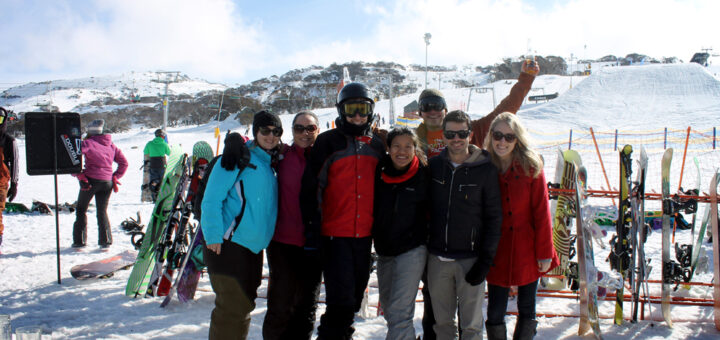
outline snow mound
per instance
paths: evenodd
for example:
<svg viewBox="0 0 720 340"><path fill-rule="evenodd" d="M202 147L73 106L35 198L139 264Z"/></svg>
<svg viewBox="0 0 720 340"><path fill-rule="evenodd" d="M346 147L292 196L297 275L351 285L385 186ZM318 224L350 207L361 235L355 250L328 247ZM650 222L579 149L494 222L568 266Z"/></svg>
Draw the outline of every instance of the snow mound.
<svg viewBox="0 0 720 340"><path fill-rule="evenodd" d="M668 64L602 68L557 99L546 104L522 111L521 115L529 120L559 123L582 128L611 129L617 128L630 129L647 129L649 124L655 127L663 127L665 117L683 117L683 125L697 126L707 124L708 119L716 119L720 114L720 81L698 64Z"/></svg>

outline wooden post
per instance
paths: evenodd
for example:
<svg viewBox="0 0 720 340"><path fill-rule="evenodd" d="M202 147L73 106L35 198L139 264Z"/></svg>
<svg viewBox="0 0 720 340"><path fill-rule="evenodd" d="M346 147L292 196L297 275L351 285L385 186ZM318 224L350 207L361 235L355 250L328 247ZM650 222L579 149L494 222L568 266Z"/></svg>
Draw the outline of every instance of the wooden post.
<svg viewBox="0 0 720 340"><path fill-rule="evenodd" d="M599 151L599 148L592 127L589 129L595 146L598 157L608 188L608 190L612 190L612 188L610 185L601 155ZM612 199L613 205L615 205L615 203L614 198Z"/></svg>

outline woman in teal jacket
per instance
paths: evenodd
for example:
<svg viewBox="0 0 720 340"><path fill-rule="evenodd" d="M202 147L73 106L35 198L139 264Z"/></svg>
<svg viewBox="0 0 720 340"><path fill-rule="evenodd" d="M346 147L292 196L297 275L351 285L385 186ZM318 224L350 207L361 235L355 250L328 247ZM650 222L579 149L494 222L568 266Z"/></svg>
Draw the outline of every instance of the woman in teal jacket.
<svg viewBox="0 0 720 340"><path fill-rule="evenodd" d="M250 313L255 307L256 290L260 286L263 263L263 251L268 245L273 235L277 217L278 193L276 174L272 166L282 134L281 123L277 116L261 110L255 115L253 125L253 141L246 142L239 133L231 133L226 137L223 154L211 171L201 206L202 212L201 225L206 245L204 254L212 287L216 295L215 306L211 316L209 339L246 339L250 323ZM250 150L250 163L241 173L242 153L244 145Z"/></svg>

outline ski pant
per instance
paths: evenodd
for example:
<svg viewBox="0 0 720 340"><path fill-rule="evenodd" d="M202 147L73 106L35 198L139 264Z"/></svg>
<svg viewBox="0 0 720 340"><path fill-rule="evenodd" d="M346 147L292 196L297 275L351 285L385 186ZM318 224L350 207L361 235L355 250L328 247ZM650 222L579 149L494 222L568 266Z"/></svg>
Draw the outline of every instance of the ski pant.
<svg viewBox="0 0 720 340"><path fill-rule="evenodd" d="M424 306L422 322L423 332L422 340L436 340L436 336L433 328L435 324L435 321L432 306L432 300L429 289L429 285L427 277L427 266L426 266L423 273L422 277L423 287L421 291L423 298L423 306Z"/></svg>
<svg viewBox="0 0 720 340"><path fill-rule="evenodd" d="M165 170L164 164L162 167L153 167L149 168L149 180L148 184L152 195L153 202L155 202L157 198L160 188Z"/></svg>
<svg viewBox="0 0 720 340"><path fill-rule="evenodd" d="M2 212L5 210L5 206L7 198L7 194L9 187L8 183L7 182L4 182L0 183L0 236L2 236L4 231L4 228Z"/></svg>
<svg viewBox="0 0 720 340"><path fill-rule="evenodd" d="M504 317L507 311L508 295L511 288L488 284L487 325L495 325L504 324ZM535 319L536 313L536 294L538 281L536 280L528 284L518 287L517 307L518 309L518 319Z"/></svg>
<svg viewBox="0 0 720 340"><path fill-rule="evenodd" d="M426 266L427 254L427 247L422 245L396 256L379 256L377 263L377 273L379 288L379 295L380 305L384 313L384 317L387 322L388 330L386 339L391 340L395 339L402 340L416 340L413 322L415 311L415 302L421 277Z"/></svg>
<svg viewBox="0 0 720 340"><path fill-rule="evenodd" d="M255 300L257 296L257 289L261 283L263 263L263 252L256 254L244 247L231 241L226 241L222 244L220 256L204 247L204 256L208 269L211 285L215 294L215 307L212 312L209 333L209 340L232 339L247 339L251 319L250 313L255 309Z"/></svg>
<svg viewBox="0 0 720 340"><path fill-rule="evenodd" d="M434 329L438 340L448 340L458 338L458 327L455 322L456 310L459 317L459 324L463 340L470 339L482 339L484 326L483 313L485 283L474 286L465 281L465 276L478 258L458 259L450 261L442 261L438 256L430 254L428 258L428 276L430 293L432 297L432 305L436 322Z"/></svg>
<svg viewBox="0 0 720 340"><path fill-rule="evenodd" d="M112 245L112 240L111 229L107 213L107 209L110 196L112 192L112 181L107 181L88 178L88 182L91 187L87 190L79 190L76 212L76 219L73 226L73 244L85 245L87 238L87 212L89 204L92 198L95 197L96 211L98 230L98 245Z"/></svg>
<svg viewBox="0 0 720 340"><path fill-rule="evenodd" d="M371 237L357 238L335 237L327 237L322 237L323 273L325 281L326 299L326 312L322 315L318 332L318 339L324 340L331 339L350 339L354 331L353 324L354 316L360 309L364 293L368 283L372 263L371 248L372 241Z"/></svg>
<svg viewBox="0 0 720 340"><path fill-rule="evenodd" d="M306 250L298 246L272 241L267 249L267 256L270 275L268 286L267 310L262 328L263 339L267 340L280 339L310 339L312 335L316 316L316 307L322 276L322 265L318 250Z"/></svg>

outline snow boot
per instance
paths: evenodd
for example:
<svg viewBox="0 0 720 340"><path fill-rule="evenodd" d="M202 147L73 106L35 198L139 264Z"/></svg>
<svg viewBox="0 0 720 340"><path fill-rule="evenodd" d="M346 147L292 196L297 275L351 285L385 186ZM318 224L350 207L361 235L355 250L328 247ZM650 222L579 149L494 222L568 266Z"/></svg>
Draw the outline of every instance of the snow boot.
<svg viewBox="0 0 720 340"><path fill-rule="evenodd" d="M529 340L533 339L536 333L537 321L533 319L522 318L518 318L513 337L513 340Z"/></svg>
<svg viewBox="0 0 720 340"><path fill-rule="evenodd" d="M507 331L505 323L494 325L489 324L486 322L485 326L488 340L507 340Z"/></svg>

